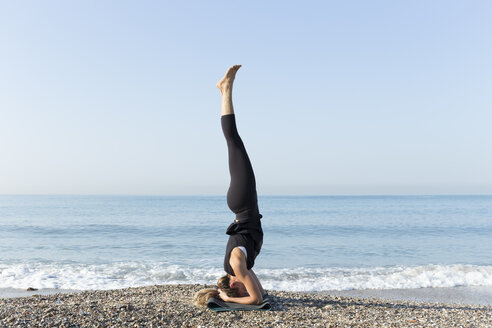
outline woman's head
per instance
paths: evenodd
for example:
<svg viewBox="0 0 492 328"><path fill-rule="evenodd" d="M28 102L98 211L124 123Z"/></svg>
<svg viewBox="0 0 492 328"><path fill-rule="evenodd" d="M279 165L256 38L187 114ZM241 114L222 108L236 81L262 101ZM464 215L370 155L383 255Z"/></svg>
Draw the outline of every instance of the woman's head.
<svg viewBox="0 0 492 328"><path fill-rule="evenodd" d="M235 277L227 274L219 279L217 283L218 288L225 293L230 297L242 297L247 295L247 293L244 285ZM194 301L195 305L200 306L205 306L209 298L218 297L218 290L211 288L206 288L208 289L203 289L197 292L194 297Z"/></svg>
<svg viewBox="0 0 492 328"><path fill-rule="evenodd" d="M229 296L232 297L242 297L247 296L247 292L245 287L243 283L239 281L236 277L235 277L228 274L218 279L217 286Z"/></svg>

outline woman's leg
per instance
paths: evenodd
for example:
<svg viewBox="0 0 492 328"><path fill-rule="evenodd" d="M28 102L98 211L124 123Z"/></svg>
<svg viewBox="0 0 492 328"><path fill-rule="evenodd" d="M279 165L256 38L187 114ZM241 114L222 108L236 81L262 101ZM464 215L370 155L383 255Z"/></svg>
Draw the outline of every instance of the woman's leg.
<svg viewBox="0 0 492 328"><path fill-rule="evenodd" d="M227 195L227 202L230 209L236 214L247 211L251 211L258 212L257 205L257 199L255 179L253 170L250 161L243 143L237 131L233 106L232 101L232 88L236 73L241 65L236 65L229 68L225 75L217 84L218 87L222 94L221 121L223 132L227 142L229 159L229 168L231 179L230 186Z"/></svg>
<svg viewBox="0 0 492 328"><path fill-rule="evenodd" d="M229 68L226 73L224 77L217 83L217 87L218 87L222 95L221 116L227 115L234 114L234 111L232 101L232 88L236 73L241 66L242 65L234 65Z"/></svg>

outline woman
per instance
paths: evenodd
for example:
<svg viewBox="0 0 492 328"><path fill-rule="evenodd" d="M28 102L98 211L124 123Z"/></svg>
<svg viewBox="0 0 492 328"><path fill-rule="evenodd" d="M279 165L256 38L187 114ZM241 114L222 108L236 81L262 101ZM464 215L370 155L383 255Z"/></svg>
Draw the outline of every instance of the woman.
<svg viewBox="0 0 492 328"><path fill-rule="evenodd" d="M198 292L195 296L195 304L200 305L205 305L208 298L219 296L223 301L245 304L260 304L263 300L264 291L258 279L252 269L256 257L259 253L263 242L263 233L260 220L262 216L258 209L255 179L252 167L243 143L237 131L232 100L232 88L236 73L242 65L234 65L228 69L225 76L216 84L222 94L221 123L223 132L227 143L231 181L227 196L227 202L230 209L236 214L236 218L226 231L229 236L224 262L224 268L227 274L218 280L218 291L214 289L205 289Z"/></svg>

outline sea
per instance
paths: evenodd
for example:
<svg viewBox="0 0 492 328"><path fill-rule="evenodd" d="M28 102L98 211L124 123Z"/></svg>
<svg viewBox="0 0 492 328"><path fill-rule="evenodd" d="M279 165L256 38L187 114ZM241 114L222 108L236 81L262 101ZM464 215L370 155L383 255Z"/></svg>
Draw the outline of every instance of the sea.
<svg viewBox="0 0 492 328"><path fill-rule="evenodd" d="M371 290L375 291L456 288L492 289L492 195L410 195L396 196L259 196L259 203L264 233L263 246L253 268L265 289L273 290L317 292ZM224 231L235 218L227 206L225 196L142 196L0 195L0 291L24 290L29 287L41 290L100 290L163 284L214 284L223 273L224 252L228 236Z"/></svg>

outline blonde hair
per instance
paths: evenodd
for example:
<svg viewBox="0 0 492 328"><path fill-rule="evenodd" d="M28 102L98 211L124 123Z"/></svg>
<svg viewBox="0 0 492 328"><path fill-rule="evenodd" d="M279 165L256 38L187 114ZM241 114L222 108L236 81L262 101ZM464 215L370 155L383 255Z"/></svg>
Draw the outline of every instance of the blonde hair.
<svg viewBox="0 0 492 328"><path fill-rule="evenodd" d="M211 298L218 297L218 291L215 289L211 288L207 288L199 291L195 294L194 299L194 304L197 306L206 306L208 299Z"/></svg>
<svg viewBox="0 0 492 328"><path fill-rule="evenodd" d="M213 298L218 298L218 290L213 288L207 288L199 291L195 294L194 299L194 304L197 306L206 306L208 299ZM239 297L239 293L237 288L230 288L230 279L229 275L225 275L219 279L217 283L218 287L223 292L230 297Z"/></svg>

